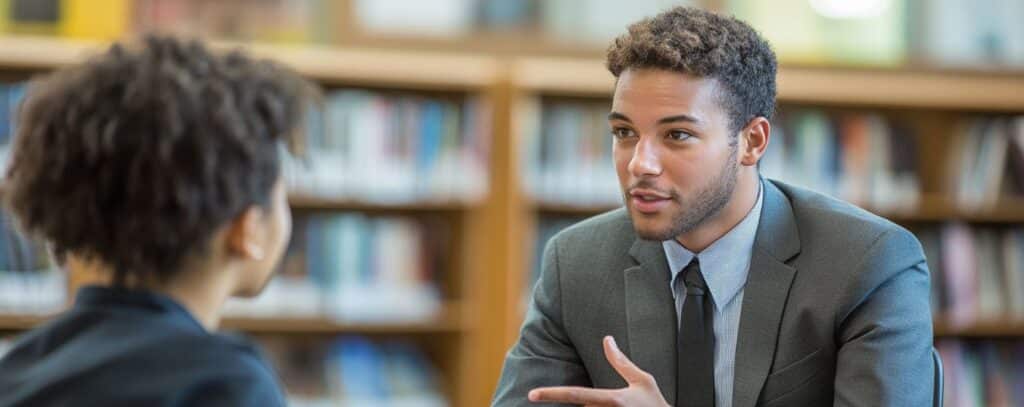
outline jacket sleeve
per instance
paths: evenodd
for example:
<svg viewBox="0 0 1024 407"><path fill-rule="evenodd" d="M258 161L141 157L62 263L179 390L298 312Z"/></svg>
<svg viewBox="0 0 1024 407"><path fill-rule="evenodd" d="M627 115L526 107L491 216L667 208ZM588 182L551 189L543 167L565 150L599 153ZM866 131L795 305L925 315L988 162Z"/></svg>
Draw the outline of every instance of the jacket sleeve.
<svg viewBox="0 0 1024 407"><path fill-rule="evenodd" d="M920 244L911 233L901 228L894 228L883 233L867 251L860 266L844 285L836 318L838 351L836 368L834 406L931 406L934 382L931 352L933 344L932 321L929 299L929 273Z"/></svg>
<svg viewBox="0 0 1024 407"><path fill-rule="evenodd" d="M569 385L574 386L592 386L589 377L573 344L564 329L558 254L558 236L547 244L543 255L541 276L534 289L532 300L517 342L507 355L492 405L503 407L532 405L527 398L528 392L536 387Z"/></svg>

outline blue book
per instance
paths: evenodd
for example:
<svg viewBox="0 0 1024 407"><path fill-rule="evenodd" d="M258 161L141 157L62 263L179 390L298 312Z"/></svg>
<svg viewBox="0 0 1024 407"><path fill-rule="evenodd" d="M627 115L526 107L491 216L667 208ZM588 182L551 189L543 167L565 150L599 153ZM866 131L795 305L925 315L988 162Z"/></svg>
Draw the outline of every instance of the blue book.
<svg viewBox="0 0 1024 407"><path fill-rule="evenodd" d="M416 161L416 167L419 173L429 176L433 170L440 154L444 129L444 107L441 102L434 100L425 100L420 113L420 143ZM418 185L426 190L420 190L425 193L429 192L430 184L421 179Z"/></svg>
<svg viewBox="0 0 1024 407"><path fill-rule="evenodd" d="M329 352L328 360L329 384L335 394L339 395L343 399L368 400L384 400L388 398L389 392L382 371L382 356L376 346L365 338L353 336L341 338L335 342Z"/></svg>

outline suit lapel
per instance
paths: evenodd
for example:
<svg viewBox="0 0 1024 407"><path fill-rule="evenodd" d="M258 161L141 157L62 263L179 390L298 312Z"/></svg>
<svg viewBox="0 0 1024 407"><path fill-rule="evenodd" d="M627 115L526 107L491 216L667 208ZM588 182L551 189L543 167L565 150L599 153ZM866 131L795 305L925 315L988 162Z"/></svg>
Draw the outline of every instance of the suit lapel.
<svg viewBox="0 0 1024 407"><path fill-rule="evenodd" d="M666 400L675 400L676 366L676 349L677 319L675 313L675 305L669 284L670 274L666 258L660 242L638 240L634 244L630 253L640 264L625 270L625 297L629 342L629 358L641 368L655 377Z"/></svg>
<svg viewBox="0 0 1024 407"><path fill-rule="evenodd" d="M764 194L760 221L752 255L750 270L744 292L736 352L733 405L737 407L754 407L774 358L780 324L792 282L797 270L784 263L800 252L800 242L796 225L788 198L769 181L764 179Z"/></svg>

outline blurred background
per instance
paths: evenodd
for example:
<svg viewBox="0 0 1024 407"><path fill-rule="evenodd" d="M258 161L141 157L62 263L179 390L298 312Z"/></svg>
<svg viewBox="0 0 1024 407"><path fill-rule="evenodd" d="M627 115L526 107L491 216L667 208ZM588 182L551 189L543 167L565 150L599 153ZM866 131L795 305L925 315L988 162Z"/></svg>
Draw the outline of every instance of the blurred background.
<svg viewBox="0 0 1024 407"><path fill-rule="evenodd" d="M1024 0L629 0L0 0L0 159L5 159L16 119L10 115L23 95L25 80L102 50L108 42L151 30L199 37L286 63L324 87L326 103L309 117L306 157L285 164L296 228L280 273L259 299L229 303L224 329L253 337L266 348L295 405L410 406L487 406L506 350L515 341L546 239L568 225L621 204L610 156L611 142L606 122L613 79L603 68L603 50L630 22L683 3L716 10L747 20L768 38L780 57L778 116L773 121L773 140L761 169L765 175L843 198L908 227L922 240L932 273L936 344L946 365L946 406L1024 406L1024 23ZM0 354L16 335L64 308L83 278L78 270L57 271L40 245L16 232L7 214L0 216Z"/></svg>

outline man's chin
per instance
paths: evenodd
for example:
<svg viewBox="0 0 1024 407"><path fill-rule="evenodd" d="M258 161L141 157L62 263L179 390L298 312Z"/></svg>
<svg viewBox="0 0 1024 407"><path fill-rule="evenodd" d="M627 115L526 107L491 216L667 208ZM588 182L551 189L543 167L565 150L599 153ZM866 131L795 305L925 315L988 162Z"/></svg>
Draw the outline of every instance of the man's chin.
<svg viewBox="0 0 1024 407"><path fill-rule="evenodd" d="M653 224L655 222L648 222L634 218L634 231L638 237L645 240L660 241L670 240L674 238L672 227L663 225Z"/></svg>

